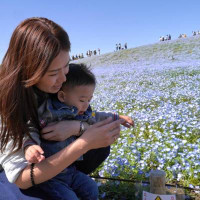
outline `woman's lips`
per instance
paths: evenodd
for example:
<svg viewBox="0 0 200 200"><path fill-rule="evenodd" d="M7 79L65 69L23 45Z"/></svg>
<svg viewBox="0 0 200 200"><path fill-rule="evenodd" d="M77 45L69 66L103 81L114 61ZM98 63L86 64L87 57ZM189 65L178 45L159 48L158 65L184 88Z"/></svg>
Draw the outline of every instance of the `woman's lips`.
<svg viewBox="0 0 200 200"><path fill-rule="evenodd" d="M61 85L59 86L54 86L54 88L59 89L63 86Z"/></svg>

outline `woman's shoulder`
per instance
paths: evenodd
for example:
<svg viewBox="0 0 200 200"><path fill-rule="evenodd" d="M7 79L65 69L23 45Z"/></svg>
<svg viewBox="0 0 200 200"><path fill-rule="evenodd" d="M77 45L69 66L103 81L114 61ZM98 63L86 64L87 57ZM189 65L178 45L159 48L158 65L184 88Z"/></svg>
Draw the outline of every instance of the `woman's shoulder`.
<svg viewBox="0 0 200 200"><path fill-rule="evenodd" d="M21 172L27 165L27 162L24 156L24 153L22 149L14 153L11 152L13 151L12 148L13 142L14 141L10 140L7 145L5 150L1 153L0 154L0 166L1 164L3 168L9 181L10 182L14 183Z"/></svg>

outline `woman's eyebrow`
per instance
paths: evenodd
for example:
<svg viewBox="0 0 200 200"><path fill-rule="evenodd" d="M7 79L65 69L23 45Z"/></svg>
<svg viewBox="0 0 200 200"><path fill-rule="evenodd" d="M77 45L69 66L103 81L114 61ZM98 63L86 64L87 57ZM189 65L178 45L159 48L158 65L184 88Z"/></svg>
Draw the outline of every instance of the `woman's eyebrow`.
<svg viewBox="0 0 200 200"><path fill-rule="evenodd" d="M56 72L60 70L61 69L63 69L61 68L57 68L59 69L48 70L48 72ZM69 60L68 62L63 68L64 68L65 67L69 65Z"/></svg>

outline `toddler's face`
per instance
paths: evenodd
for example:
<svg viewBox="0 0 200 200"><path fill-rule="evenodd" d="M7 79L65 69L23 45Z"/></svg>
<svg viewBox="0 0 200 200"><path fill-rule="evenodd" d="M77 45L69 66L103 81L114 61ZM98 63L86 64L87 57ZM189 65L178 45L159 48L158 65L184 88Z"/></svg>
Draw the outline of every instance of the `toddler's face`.
<svg viewBox="0 0 200 200"><path fill-rule="evenodd" d="M93 96L94 91L95 89L95 85L81 85L83 86L78 86L71 88L66 88L64 91L64 98L63 103L70 106L74 106L78 108L78 114L80 115L84 114L84 113L87 109Z"/></svg>

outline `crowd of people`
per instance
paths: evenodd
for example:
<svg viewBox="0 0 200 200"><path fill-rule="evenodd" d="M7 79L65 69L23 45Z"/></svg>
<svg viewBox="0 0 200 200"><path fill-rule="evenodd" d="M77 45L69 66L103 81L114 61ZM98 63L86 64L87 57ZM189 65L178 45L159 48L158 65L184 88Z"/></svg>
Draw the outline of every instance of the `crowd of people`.
<svg viewBox="0 0 200 200"><path fill-rule="evenodd" d="M99 47L96 51L96 49L92 51L93 50L89 50L86 52L86 56L88 57L91 57L92 55L96 56L94 55L100 55L100 49ZM84 58L84 57L83 53L79 54L73 55L71 57L71 60L76 60Z"/></svg>
<svg viewBox="0 0 200 200"><path fill-rule="evenodd" d="M98 51L98 55L100 55L100 48L97 49L99 50L97 50L96 49L92 51L90 50L89 49L86 53L87 57L91 57L93 55L97 55L97 52Z"/></svg>
<svg viewBox="0 0 200 200"><path fill-rule="evenodd" d="M122 47L121 43L117 43L116 46L116 51L123 50L123 49L127 49L127 43L125 43Z"/></svg>
<svg viewBox="0 0 200 200"><path fill-rule="evenodd" d="M84 58L84 56L82 52L81 54L77 55L77 53L74 57L74 55L71 56L71 60L77 60L83 58Z"/></svg>
<svg viewBox="0 0 200 200"><path fill-rule="evenodd" d="M185 34L181 34L177 37L180 38L186 38L188 36Z"/></svg>
<svg viewBox="0 0 200 200"><path fill-rule="evenodd" d="M94 55L100 55L101 51L99 47L96 51L96 49L92 51L93 50L89 50L86 52L86 56L89 57L94 56L92 55L96 56ZM121 45L121 43L117 43L116 46L115 51L119 51L125 49L127 49L127 43L124 43L124 45ZM76 60L84 58L84 54L82 53L80 54L72 55L71 58L71 60Z"/></svg>
<svg viewBox="0 0 200 200"><path fill-rule="evenodd" d="M159 41L162 41L171 40L171 35L169 34L165 36L160 36ZM199 30L197 31L192 31L192 36L200 35L200 31ZM181 34L177 37L180 38L185 38L188 36L185 34Z"/></svg>
<svg viewBox="0 0 200 200"><path fill-rule="evenodd" d="M89 57L91 57L93 55L100 55L100 48L97 49L99 50L89 50L86 52L86 56ZM122 43L117 43L115 49L115 51L124 50L122 49L127 49L127 43L126 43L123 45L120 44ZM167 41L172 39L171 34L167 34L166 36L160 36L159 41ZM76 60L84 58L84 54L82 53L80 54L72 55L71 58L71 60ZM192 34L193 36L200 35L200 31L199 30L197 31L192 31ZM185 34L181 34L177 37L180 38L185 38L188 36Z"/></svg>
<svg viewBox="0 0 200 200"><path fill-rule="evenodd" d="M192 34L193 36L200 35L200 31L199 30L197 31L192 31Z"/></svg>
<svg viewBox="0 0 200 200"><path fill-rule="evenodd" d="M171 35L169 34L165 36L160 36L159 42L160 41L164 41L171 40Z"/></svg>

